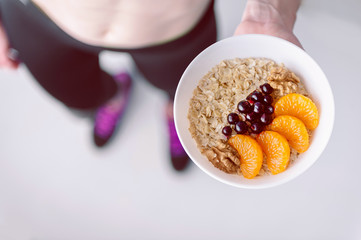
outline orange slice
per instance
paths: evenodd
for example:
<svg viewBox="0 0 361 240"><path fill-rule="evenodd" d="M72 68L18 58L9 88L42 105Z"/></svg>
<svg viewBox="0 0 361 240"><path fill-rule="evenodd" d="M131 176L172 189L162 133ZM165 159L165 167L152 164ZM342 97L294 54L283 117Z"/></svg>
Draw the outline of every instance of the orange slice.
<svg viewBox="0 0 361 240"><path fill-rule="evenodd" d="M289 162L290 156L290 150L289 145L287 139L280 134L276 132L272 131L264 131L257 136L257 140L266 155L268 167L272 174L277 174L283 172L287 167Z"/></svg>
<svg viewBox="0 0 361 240"><path fill-rule="evenodd" d="M317 127L319 122L319 118L318 111L316 106L311 99L300 94L292 93L286 95L282 97L276 102L275 106L275 110L274 112L276 116L285 115L290 115L298 118L305 124L308 129L313 130Z"/></svg>
<svg viewBox="0 0 361 240"><path fill-rule="evenodd" d="M260 146L255 139L251 137L246 135L242 135L238 134L230 138L228 141L229 144L239 152L240 158L241 166L240 164L241 171L244 177L248 179L254 178L259 172L262 166L263 159L263 155L262 150Z"/></svg>
<svg viewBox="0 0 361 240"><path fill-rule="evenodd" d="M270 125L268 125L267 129L277 132L283 136L289 141L289 145L294 148L297 152L302 153L306 151L308 149L309 145L309 136L306 127L302 121L295 117L286 115L282 115L284 116L279 116L274 119Z"/></svg>

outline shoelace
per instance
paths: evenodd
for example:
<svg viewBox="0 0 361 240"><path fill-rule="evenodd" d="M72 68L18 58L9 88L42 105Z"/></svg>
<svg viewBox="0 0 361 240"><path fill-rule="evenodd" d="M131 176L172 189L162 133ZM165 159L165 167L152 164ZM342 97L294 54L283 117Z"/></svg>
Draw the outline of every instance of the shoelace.
<svg viewBox="0 0 361 240"><path fill-rule="evenodd" d="M119 96L118 105L120 101L120 106L115 107L110 104L104 106L99 108L96 114L95 125L94 131L96 135L103 138L107 138L111 136L116 126L119 119L123 113L124 110L127 103L127 100L129 93L131 83L131 79L127 73L122 73L115 77L115 80L124 87L122 94L123 95Z"/></svg>
<svg viewBox="0 0 361 240"><path fill-rule="evenodd" d="M109 111L109 108L105 107L103 107L98 110L97 115L95 127L95 133L99 136L104 138L109 137L112 133L116 125L119 114L120 113Z"/></svg>

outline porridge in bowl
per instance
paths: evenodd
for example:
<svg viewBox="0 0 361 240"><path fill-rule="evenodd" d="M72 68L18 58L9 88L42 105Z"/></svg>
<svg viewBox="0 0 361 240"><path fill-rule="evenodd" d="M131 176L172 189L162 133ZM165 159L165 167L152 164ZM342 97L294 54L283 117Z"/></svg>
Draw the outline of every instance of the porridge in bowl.
<svg viewBox="0 0 361 240"><path fill-rule="evenodd" d="M296 161L299 155L306 151L309 145L309 136L318 125L318 114L317 109L299 78L283 64L279 64L272 60L264 58L236 58L222 61L211 69L199 82L190 101L188 116L190 124L189 130L199 149L215 167L227 173L243 175L246 179L267 174L277 174L285 170L288 165Z"/></svg>

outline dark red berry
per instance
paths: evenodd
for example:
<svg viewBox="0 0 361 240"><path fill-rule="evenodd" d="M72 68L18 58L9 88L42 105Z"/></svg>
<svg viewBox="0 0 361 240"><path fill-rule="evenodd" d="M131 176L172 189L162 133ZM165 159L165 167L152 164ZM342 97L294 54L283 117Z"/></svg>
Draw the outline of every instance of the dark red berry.
<svg viewBox="0 0 361 240"><path fill-rule="evenodd" d="M269 105L265 107L264 112L268 114L273 114L274 112L274 107L270 105Z"/></svg>
<svg viewBox="0 0 361 240"><path fill-rule="evenodd" d="M270 85L271 84L266 83L262 85L261 84L260 88L263 93L267 95L271 94L274 90Z"/></svg>
<svg viewBox="0 0 361 240"><path fill-rule="evenodd" d="M262 123L256 122L254 123L252 123L250 128L252 132L253 133L257 134L261 133L264 127Z"/></svg>
<svg viewBox="0 0 361 240"><path fill-rule="evenodd" d="M252 111L252 107L250 103L250 102L244 100L239 102L237 107L239 111L239 112L244 113L248 113Z"/></svg>
<svg viewBox="0 0 361 240"><path fill-rule="evenodd" d="M268 114L265 113L264 112L260 118L260 122L264 124L265 125L267 125L271 123L272 121L272 116Z"/></svg>
<svg viewBox="0 0 361 240"><path fill-rule="evenodd" d="M259 114L255 113L256 112L253 112L246 114L245 119L246 117L246 120L252 123L253 122L258 121L259 117Z"/></svg>
<svg viewBox="0 0 361 240"><path fill-rule="evenodd" d="M249 94L246 99L251 105L255 102L255 101L251 99L252 94Z"/></svg>
<svg viewBox="0 0 361 240"><path fill-rule="evenodd" d="M240 121L236 123L235 127L235 131L239 134L245 134L247 132L248 128L248 127L247 123L243 121Z"/></svg>
<svg viewBox="0 0 361 240"><path fill-rule="evenodd" d="M257 91L252 92L249 96L250 96L250 100L252 100L254 102L261 101L263 100L263 96L262 93L256 90Z"/></svg>
<svg viewBox="0 0 361 240"><path fill-rule="evenodd" d="M260 102L255 102L253 106L253 112L258 113L256 114L261 114L263 113L265 108L264 109L264 105Z"/></svg>
<svg viewBox="0 0 361 240"><path fill-rule="evenodd" d="M239 120L239 116L235 113L230 113L227 117L227 119L230 124L234 124L238 122Z"/></svg>
<svg viewBox="0 0 361 240"><path fill-rule="evenodd" d="M273 101L273 100L272 96L268 95L264 95L266 96L263 96L263 103L266 105L271 105Z"/></svg>
<svg viewBox="0 0 361 240"><path fill-rule="evenodd" d="M226 126L222 129L222 133L227 137L230 137L232 133L232 128L230 126Z"/></svg>

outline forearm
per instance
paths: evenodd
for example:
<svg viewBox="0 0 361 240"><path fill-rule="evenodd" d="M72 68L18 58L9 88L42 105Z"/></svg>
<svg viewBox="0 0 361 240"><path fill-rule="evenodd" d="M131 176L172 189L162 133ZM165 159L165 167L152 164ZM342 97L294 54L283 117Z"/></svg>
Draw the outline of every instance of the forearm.
<svg viewBox="0 0 361 240"><path fill-rule="evenodd" d="M291 31L292 31L296 18L296 14L298 9L300 5L301 0L248 0L246 7L243 14L242 22L247 21L266 24L270 23L275 24L282 24Z"/></svg>

